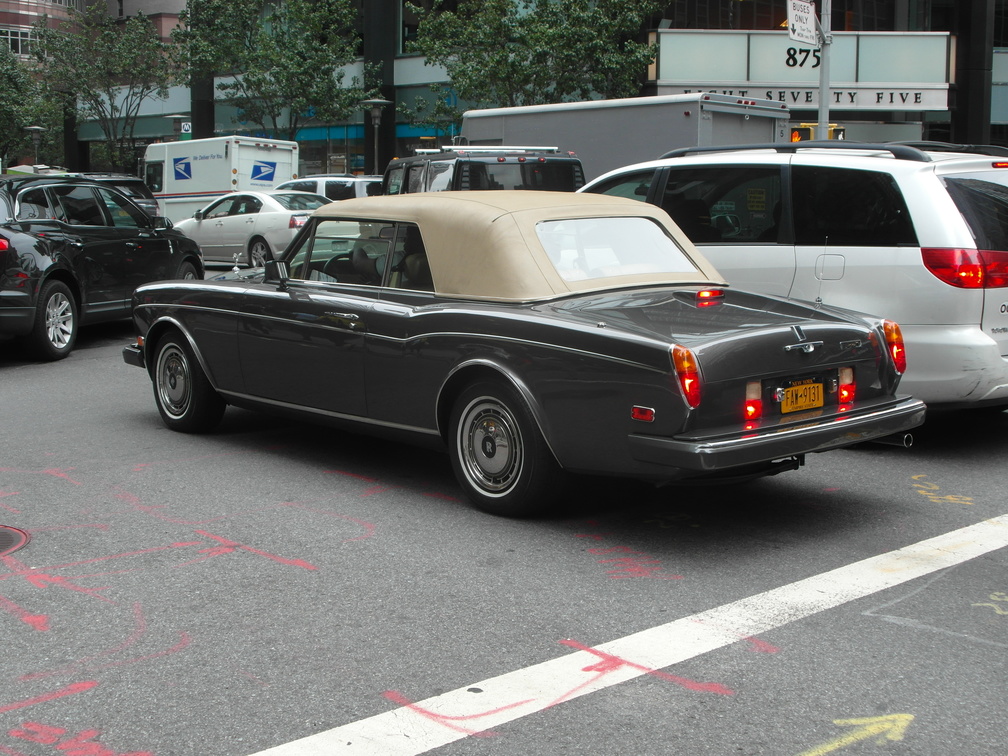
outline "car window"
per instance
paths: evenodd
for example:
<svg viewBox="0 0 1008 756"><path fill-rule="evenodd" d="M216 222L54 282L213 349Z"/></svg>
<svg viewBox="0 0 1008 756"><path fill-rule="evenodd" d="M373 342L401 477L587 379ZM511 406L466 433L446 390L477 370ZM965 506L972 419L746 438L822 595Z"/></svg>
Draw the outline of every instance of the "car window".
<svg viewBox="0 0 1008 756"><path fill-rule="evenodd" d="M388 284L390 287L427 291L434 291L434 286L424 243L418 226L414 224L400 224L392 256L391 271Z"/></svg>
<svg viewBox="0 0 1008 756"><path fill-rule="evenodd" d="M779 226L782 209L781 174L780 167L764 166L723 165L670 169L659 204L667 212L694 243L715 242L776 242L781 230Z"/></svg>
<svg viewBox="0 0 1008 756"><path fill-rule="evenodd" d="M94 189L90 186L59 185L51 187L52 192L62 207L63 217L68 224L75 225L101 226L107 223Z"/></svg>
<svg viewBox="0 0 1008 756"><path fill-rule="evenodd" d="M43 187L36 187L23 192L18 197L16 218L22 220L47 219L57 217L57 213L53 209L47 194Z"/></svg>
<svg viewBox="0 0 1008 756"><path fill-rule="evenodd" d="M317 180L305 180L303 181L295 181L282 183L276 188L280 190L309 192L313 193L317 191Z"/></svg>
<svg viewBox="0 0 1008 756"><path fill-rule="evenodd" d="M145 170L145 184L149 187L152 192L160 192L163 185L163 174L164 166L163 162L146 163Z"/></svg>
<svg viewBox="0 0 1008 756"><path fill-rule="evenodd" d="M327 198L334 201L349 199L355 197L355 189L353 183L348 181L334 180L325 180L324 193Z"/></svg>
<svg viewBox="0 0 1008 756"><path fill-rule="evenodd" d="M976 178L960 177L948 177L945 183L951 197L968 224L976 240L978 248L989 250L1008 250L1008 187L1002 184Z"/></svg>
<svg viewBox="0 0 1008 756"><path fill-rule="evenodd" d="M219 200L207 207L204 213L204 218L220 218L235 214L234 209L235 197L229 196Z"/></svg>
<svg viewBox="0 0 1008 756"><path fill-rule="evenodd" d="M412 193L424 191L423 179L425 166L424 162L419 162L408 166L406 170L406 178L405 183L407 192Z"/></svg>
<svg viewBox="0 0 1008 756"><path fill-rule="evenodd" d="M112 225L117 227L132 228L146 227L148 224L142 211L117 194L104 188L99 188L98 192L112 220Z"/></svg>
<svg viewBox="0 0 1008 756"><path fill-rule="evenodd" d="M883 172L816 166L793 166L792 171L792 186L795 241L800 245L821 245L874 246L917 245L917 240L904 199L891 175Z"/></svg>
<svg viewBox="0 0 1008 756"><path fill-rule="evenodd" d="M304 193L305 194L278 194L272 195L274 200L286 210L299 211L310 211L316 209L329 203L329 199L320 195Z"/></svg>
<svg viewBox="0 0 1008 756"><path fill-rule="evenodd" d="M235 198L231 213L234 215L247 215L259 213L263 205L262 201L258 198L248 195L244 195Z"/></svg>
<svg viewBox="0 0 1008 756"><path fill-rule="evenodd" d="M428 185L430 191L442 191L451 189L452 169L455 164L454 161L432 161L429 165L429 176Z"/></svg>
<svg viewBox="0 0 1008 756"><path fill-rule="evenodd" d="M308 232L299 237L299 243L285 255L292 279L338 283L373 285L381 284L395 231L395 224L369 220L318 219Z"/></svg>
<svg viewBox="0 0 1008 756"><path fill-rule="evenodd" d="M389 169L388 173L387 188L387 193L391 195L400 193L401 191L405 167L401 164Z"/></svg>
<svg viewBox="0 0 1008 756"><path fill-rule="evenodd" d="M571 281L637 274L685 273L698 272L696 265L664 230L650 218L624 217L612 217L548 221L536 225L536 233L552 264L564 280Z"/></svg>
<svg viewBox="0 0 1008 756"><path fill-rule="evenodd" d="M590 192L645 201L655 173L655 168L634 172L614 177L593 187Z"/></svg>

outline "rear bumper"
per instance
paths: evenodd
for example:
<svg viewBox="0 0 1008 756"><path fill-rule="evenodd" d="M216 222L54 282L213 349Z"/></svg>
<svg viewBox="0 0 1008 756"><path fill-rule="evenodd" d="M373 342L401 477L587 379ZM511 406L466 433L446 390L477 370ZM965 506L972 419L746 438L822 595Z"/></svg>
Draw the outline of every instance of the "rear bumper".
<svg viewBox="0 0 1008 756"><path fill-rule="evenodd" d="M864 410L855 414L834 416L802 425L784 428L770 427L708 437L677 437L669 438L631 434L628 439L631 454L635 460L701 474L757 464L795 455L827 451L907 431L923 423L926 409L922 401L910 397L891 400L885 404Z"/></svg>
<svg viewBox="0 0 1008 756"><path fill-rule="evenodd" d="M32 331L36 315L36 309L26 291L0 291L0 334L9 335L26 335Z"/></svg>
<svg viewBox="0 0 1008 756"><path fill-rule="evenodd" d="M127 364L142 368L146 368L143 350L137 344L133 344L123 348L122 352L123 360Z"/></svg>

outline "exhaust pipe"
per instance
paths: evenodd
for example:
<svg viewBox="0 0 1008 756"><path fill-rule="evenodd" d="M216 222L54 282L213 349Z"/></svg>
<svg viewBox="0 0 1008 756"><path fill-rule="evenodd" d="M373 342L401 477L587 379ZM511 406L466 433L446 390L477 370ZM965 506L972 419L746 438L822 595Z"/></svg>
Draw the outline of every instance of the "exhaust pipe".
<svg viewBox="0 0 1008 756"><path fill-rule="evenodd" d="M903 433L877 438L872 440L873 443L895 446L905 448L910 448L913 444L913 437L911 433Z"/></svg>

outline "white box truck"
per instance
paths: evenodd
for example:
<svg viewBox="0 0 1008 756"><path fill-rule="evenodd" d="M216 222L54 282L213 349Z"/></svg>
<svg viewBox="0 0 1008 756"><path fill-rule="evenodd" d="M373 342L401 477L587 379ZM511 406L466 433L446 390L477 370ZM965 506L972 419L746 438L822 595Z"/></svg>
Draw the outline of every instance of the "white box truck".
<svg viewBox="0 0 1008 756"><path fill-rule="evenodd" d="M583 163L586 179L590 180L610 170L630 164L656 159L671 149L690 146L770 143L788 140L788 108L781 102L710 93L692 93L540 105L470 110L463 114L461 141L470 145L553 144L574 152Z"/></svg>
<svg viewBox="0 0 1008 756"><path fill-rule="evenodd" d="M269 191L282 182L295 178L298 165L297 142L238 136L229 136L193 140L149 144L146 148L142 166L142 176L159 203L163 215L176 222L192 216L194 212L228 191Z"/></svg>

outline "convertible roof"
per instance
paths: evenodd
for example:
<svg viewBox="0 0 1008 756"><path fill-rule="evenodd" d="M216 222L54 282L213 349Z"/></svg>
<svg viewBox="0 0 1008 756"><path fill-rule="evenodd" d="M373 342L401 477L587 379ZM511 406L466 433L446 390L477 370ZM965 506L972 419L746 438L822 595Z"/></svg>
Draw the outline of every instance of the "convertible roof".
<svg viewBox="0 0 1008 756"><path fill-rule="evenodd" d="M505 301L536 301L578 292L609 289L615 286L698 283L726 283L713 266L703 257L663 210L653 205L631 199L594 194L519 190L434 192L359 198L333 202L314 211L316 217L409 222L419 225L437 294ZM554 268L535 231L535 226L544 221L594 217L646 217L661 223L699 269L691 274L632 275L573 281L564 280Z"/></svg>

